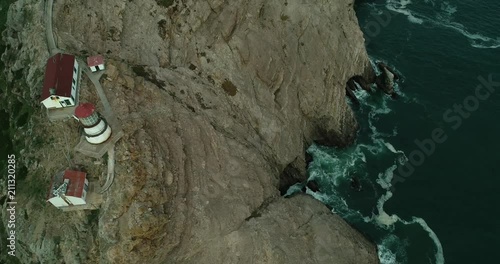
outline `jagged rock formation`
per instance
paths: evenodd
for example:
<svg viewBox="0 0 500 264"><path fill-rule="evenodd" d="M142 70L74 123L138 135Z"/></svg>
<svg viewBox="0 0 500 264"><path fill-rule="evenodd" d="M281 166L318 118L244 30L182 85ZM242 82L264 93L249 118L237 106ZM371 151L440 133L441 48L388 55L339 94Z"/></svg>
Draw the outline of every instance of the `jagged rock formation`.
<svg viewBox="0 0 500 264"><path fill-rule="evenodd" d="M83 212L64 214L51 208L30 211L18 238L25 246L20 251L21 261L83 263L378 263L375 247L320 203L303 194L287 200L279 193L295 182L305 180L305 148L314 141L342 147L353 142L358 125L345 99L345 86L348 79L357 75L369 77L372 73L352 5L354 0L327 1L209 0L205 1L57 0L54 6L54 27L58 48L82 56L101 53L107 56L107 71L102 83L111 104L127 135L116 146L117 160L115 182L108 193L98 216ZM11 43L4 59L11 70L24 69L30 84L35 82L32 70L14 58L29 57L40 70L47 56L40 23L43 4L33 0L18 1L19 8L12 8L9 28L5 35ZM16 16L22 10L33 10L33 21L21 28L16 27ZM75 154L74 159L95 171L99 171L93 161ZM91 85L82 88L82 100L93 100ZM40 159L33 168L50 168L54 160ZM35 99L39 86L32 85L29 94ZM59 133L54 127L47 127L48 133ZM30 236L34 229L42 235ZM50 145L48 151L57 149L57 145Z"/></svg>

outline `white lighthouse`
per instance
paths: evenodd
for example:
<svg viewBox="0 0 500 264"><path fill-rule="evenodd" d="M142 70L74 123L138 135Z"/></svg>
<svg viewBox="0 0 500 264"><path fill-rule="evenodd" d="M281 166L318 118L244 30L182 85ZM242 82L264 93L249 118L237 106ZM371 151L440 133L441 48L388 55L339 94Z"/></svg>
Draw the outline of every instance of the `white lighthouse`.
<svg viewBox="0 0 500 264"><path fill-rule="evenodd" d="M100 144L106 141L110 137L112 132L110 127L104 118L102 118L96 110L94 105L90 103L83 103L78 106L75 110L75 116L81 123L84 127L84 134L88 142L92 144Z"/></svg>

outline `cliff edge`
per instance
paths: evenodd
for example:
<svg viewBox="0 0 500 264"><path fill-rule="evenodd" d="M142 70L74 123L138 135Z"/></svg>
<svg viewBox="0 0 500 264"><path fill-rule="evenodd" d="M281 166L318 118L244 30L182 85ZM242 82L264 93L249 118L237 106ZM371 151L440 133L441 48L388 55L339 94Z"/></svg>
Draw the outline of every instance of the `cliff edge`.
<svg viewBox="0 0 500 264"><path fill-rule="evenodd" d="M107 70L100 82L126 135L116 145L115 182L104 196L105 200L99 212L61 212L49 205L38 205L28 193L19 192L19 199L24 199L26 216L19 219L19 257L22 263L355 263L379 263L375 247L322 204L305 194L286 199L279 195L292 183L305 180L305 150L313 141L336 146L346 146L354 141L358 125L345 97L345 84L354 75L371 76L371 69L353 7L353 0L326 1L259 0L153 1L116 0L98 1L57 0L54 4L53 14L54 32L58 48L82 58L96 54L105 54ZM48 57L43 26L43 1L23 0L11 5L7 30L3 34L8 46L2 58L7 67L7 76L10 82L15 82L21 71L28 85L16 92L36 104L41 86L44 64ZM73 120L51 125L38 111L25 126L38 126L29 133L50 135L50 141L35 148L26 143L23 161L29 171L26 180L40 179L43 184L64 164L81 164L101 182L105 164L65 149L78 140L78 128ZM98 102L90 82L84 79L80 101Z"/></svg>

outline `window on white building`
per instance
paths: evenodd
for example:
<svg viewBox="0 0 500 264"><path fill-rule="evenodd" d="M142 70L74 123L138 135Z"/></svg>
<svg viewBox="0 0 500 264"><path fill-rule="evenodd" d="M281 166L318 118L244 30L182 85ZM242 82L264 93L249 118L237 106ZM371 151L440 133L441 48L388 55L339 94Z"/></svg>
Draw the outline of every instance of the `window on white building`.
<svg viewBox="0 0 500 264"><path fill-rule="evenodd" d="M83 119L81 119L82 124L87 125L85 126L90 126L94 125L98 122L99 118L99 116L95 113L90 116Z"/></svg>

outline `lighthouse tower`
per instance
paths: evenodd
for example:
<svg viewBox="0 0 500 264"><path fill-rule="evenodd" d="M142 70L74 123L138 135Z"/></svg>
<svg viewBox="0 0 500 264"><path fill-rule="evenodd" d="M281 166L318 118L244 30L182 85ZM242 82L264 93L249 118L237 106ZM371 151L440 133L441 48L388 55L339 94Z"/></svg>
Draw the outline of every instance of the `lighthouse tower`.
<svg viewBox="0 0 500 264"><path fill-rule="evenodd" d="M92 144L99 144L105 142L111 135L111 129L105 119L101 117L95 109L94 105L90 103L83 103L78 106L75 110L75 116L81 123L84 127L84 133L87 141Z"/></svg>

